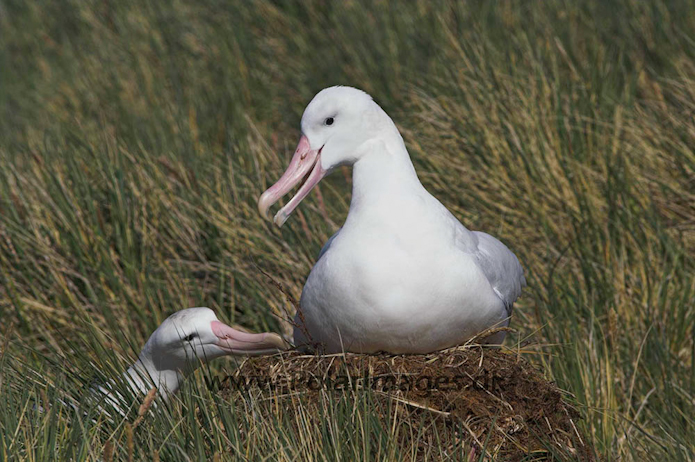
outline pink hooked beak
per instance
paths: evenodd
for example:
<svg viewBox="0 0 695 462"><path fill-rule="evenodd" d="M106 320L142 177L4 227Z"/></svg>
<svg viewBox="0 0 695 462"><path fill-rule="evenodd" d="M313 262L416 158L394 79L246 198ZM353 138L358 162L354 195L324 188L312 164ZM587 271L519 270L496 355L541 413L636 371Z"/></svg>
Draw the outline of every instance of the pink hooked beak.
<svg viewBox="0 0 695 462"><path fill-rule="evenodd" d="M266 217L269 208L296 185L306 178L295 195L285 206L281 208L275 216L274 221L278 226L282 226L293 211L316 184L326 175L326 171L322 168L320 159L321 149L312 150L307 137L303 135L300 140L292 159L285 172L279 180L262 194L258 203L258 207L262 216Z"/></svg>
<svg viewBox="0 0 695 462"><path fill-rule="evenodd" d="M268 354L287 349L288 345L285 342L278 334L272 333L265 333L255 334L243 332L235 329L219 321L211 321L211 328L214 334L219 338L215 344L222 349L232 354L247 355L255 355Z"/></svg>

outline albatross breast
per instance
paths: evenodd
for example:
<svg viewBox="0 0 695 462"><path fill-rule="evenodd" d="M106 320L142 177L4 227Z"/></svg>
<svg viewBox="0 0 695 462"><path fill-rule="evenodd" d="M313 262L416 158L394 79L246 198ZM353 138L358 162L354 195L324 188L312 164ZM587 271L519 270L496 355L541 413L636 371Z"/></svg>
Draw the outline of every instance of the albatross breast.
<svg viewBox="0 0 695 462"><path fill-rule="evenodd" d="M476 237L455 220L440 204L423 205L422 197L413 197L411 207L397 209L376 201L373 208L401 212L377 214L367 208L356 208L354 213L372 214L371 218L351 217L313 268L305 285L300 304L311 340L322 344L327 352L349 351L366 352L386 351L394 353L424 353L456 345L493 325L506 325L507 312L504 303L496 294L485 273L475 259ZM409 200L403 195L394 196L401 205ZM437 200L428 194L427 202ZM294 337L301 336L300 328Z"/></svg>

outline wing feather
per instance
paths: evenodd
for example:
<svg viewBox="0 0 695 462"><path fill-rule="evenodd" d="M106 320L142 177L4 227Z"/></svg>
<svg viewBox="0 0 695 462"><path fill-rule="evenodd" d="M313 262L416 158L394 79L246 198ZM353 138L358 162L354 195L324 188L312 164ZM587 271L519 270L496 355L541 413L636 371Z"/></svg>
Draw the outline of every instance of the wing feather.
<svg viewBox="0 0 695 462"><path fill-rule="evenodd" d="M331 245L333 241L338 235L340 231L343 228L341 228L329 238L324 245L319 253L317 258L316 261L320 260L323 255L329 250Z"/></svg>
<svg viewBox="0 0 695 462"><path fill-rule="evenodd" d="M509 314L511 315L513 304L521 294L522 288L526 286L526 282L521 265L515 254L500 241L486 233L478 231L472 231L478 241L477 250L474 254L478 265L486 276L495 292L503 301Z"/></svg>

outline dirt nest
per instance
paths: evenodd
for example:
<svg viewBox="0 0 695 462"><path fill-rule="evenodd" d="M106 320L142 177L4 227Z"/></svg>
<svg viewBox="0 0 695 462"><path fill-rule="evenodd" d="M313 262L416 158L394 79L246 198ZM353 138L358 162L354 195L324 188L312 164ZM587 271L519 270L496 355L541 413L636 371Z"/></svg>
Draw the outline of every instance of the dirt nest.
<svg viewBox="0 0 695 462"><path fill-rule="evenodd" d="M246 360L222 387L223 393L232 400L243 400L248 394L234 393L242 386L246 392L255 391L259 397L271 397L276 410L279 401L287 413L297 407L297 396L305 403L320 405L323 396L370 389L377 404L374 409L381 419L394 418L394 405L403 409L396 417L397 424L418 428L418 449L426 452L428 442L438 445L466 445L474 451L476 461L485 452L487 460L535 460L564 459L594 461L593 452L576 424L580 417L578 412L563 399L563 392L554 384L544 379L539 370L515 353L499 349L474 346L425 355L371 355L351 354L329 355L304 355L294 352ZM398 433L407 439L413 435L412 430ZM424 427L431 435L421 434ZM444 434L458 436L444 439Z"/></svg>

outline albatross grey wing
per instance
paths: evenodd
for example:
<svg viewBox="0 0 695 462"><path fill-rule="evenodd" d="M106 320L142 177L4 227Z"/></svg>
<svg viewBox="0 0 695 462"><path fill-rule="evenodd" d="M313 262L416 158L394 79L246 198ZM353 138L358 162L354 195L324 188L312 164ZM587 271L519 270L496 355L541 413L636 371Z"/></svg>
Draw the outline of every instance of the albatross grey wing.
<svg viewBox="0 0 695 462"><path fill-rule="evenodd" d="M478 248L475 257L478 264L487 278L496 294L501 298L507 308L507 312L511 315L513 304L520 295L523 287L527 284L523 273L523 269L514 253L497 239L483 232L473 231L478 240Z"/></svg>
<svg viewBox="0 0 695 462"><path fill-rule="evenodd" d="M323 255L328 251L333 241L338 235L340 231L343 228L341 228L329 238L322 248L316 260L316 261L320 260Z"/></svg>

